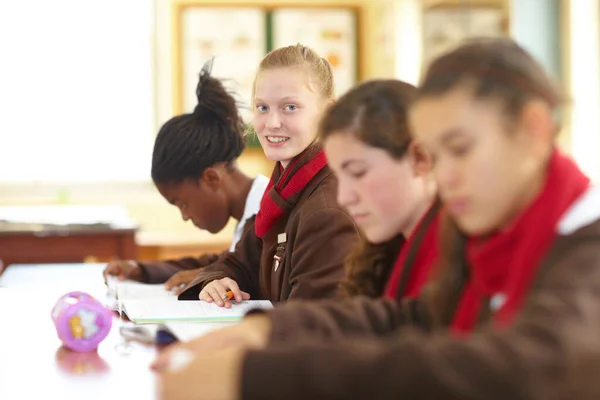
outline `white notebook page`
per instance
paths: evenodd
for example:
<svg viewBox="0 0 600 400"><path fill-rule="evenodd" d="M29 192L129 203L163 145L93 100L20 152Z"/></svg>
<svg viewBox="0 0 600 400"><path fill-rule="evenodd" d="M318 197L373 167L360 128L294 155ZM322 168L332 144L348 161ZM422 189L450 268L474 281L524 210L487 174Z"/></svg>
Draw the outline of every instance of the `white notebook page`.
<svg viewBox="0 0 600 400"><path fill-rule="evenodd" d="M164 284L151 284L143 283L131 280L119 281L115 276L109 276L107 279L107 284L110 294L120 300L131 299L154 298L159 298L166 299L171 298L175 299L178 297L173 293L165 289Z"/></svg>
<svg viewBox="0 0 600 400"><path fill-rule="evenodd" d="M271 302L264 300L251 300L240 303L232 302L232 307L229 309L223 307L219 307L213 303L209 303L202 301L172 301L169 299L157 299L153 298L141 299L126 299L123 300L123 307L130 320L137 323L157 323L171 321L183 321L216 322L239 321L250 309L267 309L272 308Z"/></svg>

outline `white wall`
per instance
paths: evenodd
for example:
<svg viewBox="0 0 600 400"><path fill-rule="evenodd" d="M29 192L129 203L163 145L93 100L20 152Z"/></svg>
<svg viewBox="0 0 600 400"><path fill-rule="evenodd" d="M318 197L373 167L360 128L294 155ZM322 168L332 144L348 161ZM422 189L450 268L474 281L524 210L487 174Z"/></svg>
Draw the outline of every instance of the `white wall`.
<svg viewBox="0 0 600 400"><path fill-rule="evenodd" d="M561 79L561 57L559 19L560 0L511 0L511 12L510 25L511 35L538 60L555 79Z"/></svg>
<svg viewBox="0 0 600 400"><path fill-rule="evenodd" d="M567 16L566 21L569 27L568 44L566 51L568 75L566 79L571 98L572 108L570 118L570 141L572 153L580 166L594 181L598 182L600 175L600 26L600 0L569 0L565 11Z"/></svg>
<svg viewBox="0 0 600 400"><path fill-rule="evenodd" d="M422 7L421 0L397 0L395 5L396 21L395 27L396 27L395 37L396 57L395 64L396 78L415 85L419 83L421 67L422 29Z"/></svg>

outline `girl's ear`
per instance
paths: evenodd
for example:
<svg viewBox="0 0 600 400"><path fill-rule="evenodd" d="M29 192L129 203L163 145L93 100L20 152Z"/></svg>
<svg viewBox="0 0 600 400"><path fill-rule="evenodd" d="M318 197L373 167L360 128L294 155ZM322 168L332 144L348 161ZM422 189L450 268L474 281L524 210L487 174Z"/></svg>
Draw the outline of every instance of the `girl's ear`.
<svg viewBox="0 0 600 400"><path fill-rule="evenodd" d="M222 179L221 172L217 168L209 167L204 170L200 179L200 182L216 191L220 187Z"/></svg>
<svg viewBox="0 0 600 400"><path fill-rule="evenodd" d="M553 143L555 127L552 117L552 112L550 108L545 102L538 100L530 100L524 106L519 116L519 128L518 133L523 144L530 151L531 155L538 157L545 157L548 151L548 147Z"/></svg>
<svg viewBox="0 0 600 400"><path fill-rule="evenodd" d="M423 147L413 140L410 144L407 150L407 154L414 176L425 176L430 174L432 166L431 158L429 154L423 149Z"/></svg>

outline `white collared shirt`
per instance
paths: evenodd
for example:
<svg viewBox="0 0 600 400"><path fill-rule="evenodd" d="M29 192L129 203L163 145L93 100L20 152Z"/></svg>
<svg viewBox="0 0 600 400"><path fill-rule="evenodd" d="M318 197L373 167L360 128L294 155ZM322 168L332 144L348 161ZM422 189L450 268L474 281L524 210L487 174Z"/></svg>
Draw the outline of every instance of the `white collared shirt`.
<svg viewBox="0 0 600 400"><path fill-rule="evenodd" d="M236 227L233 240L229 251L233 252L237 243L241 238L244 227L247 220L258 213L262 197L269 182L269 178L259 174L253 181L251 188L246 199L243 215Z"/></svg>
<svg viewBox="0 0 600 400"><path fill-rule="evenodd" d="M586 191L576 200L562 216L557 227L558 234L564 235L568 235L583 227L592 223L600 218L600 186L596 185L590 185Z"/></svg>

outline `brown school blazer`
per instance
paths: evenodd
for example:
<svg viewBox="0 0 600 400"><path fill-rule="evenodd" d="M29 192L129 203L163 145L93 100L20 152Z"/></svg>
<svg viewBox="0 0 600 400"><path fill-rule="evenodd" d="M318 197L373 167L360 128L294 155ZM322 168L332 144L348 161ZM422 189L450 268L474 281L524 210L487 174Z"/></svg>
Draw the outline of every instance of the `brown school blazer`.
<svg viewBox="0 0 600 400"><path fill-rule="evenodd" d="M336 200L337 188L337 181L329 168L325 167L307 184L294 208L287 214L283 215L261 240L254 233L254 217L247 221L242 236L233 253L229 253L220 261L206 267L186 288L178 298L184 300L197 300L199 293L204 286L213 280L229 277L236 281L242 290L249 293L252 299L260 299L269 300L275 303L291 299L321 299L335 296L338 285L344 274L344 260L358 239L358 231L350 215L338 205ZM274 256L281 258L278 266Z"/></svg>
<svg viewBox="0 0 600 400"><path fill-rule="evenodd" d="M185 270L191 270L205 267L225 257L225 255L230 252L227 250L221 253L207 254L197 258L190 257L174 260L157 261L149 262L137 262L138 265L141 271L141 281L147 283L161 283L165 282L176 273Z"/></svg>
<svg viewBox="0 0 600 400"><path fill-rule="evenodd" d="M245 356L240 399L304 399L386 399L503 400L600 400L600 190L586 206L596 209L596 215L581 224L583 211L567 233L561 232L542 264L522 309L511 327L494 331L485 320L467 341L453 339L446 335L435 336L436 331L446 328L432 328L426 292L419 299L401 303L384 300L357 298L343 302L331 300L284 306L267 313L273 324L269 347L263 351L252 350Z"/></svg>

